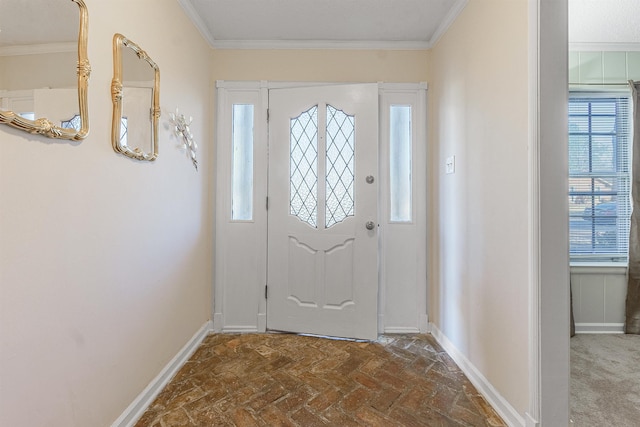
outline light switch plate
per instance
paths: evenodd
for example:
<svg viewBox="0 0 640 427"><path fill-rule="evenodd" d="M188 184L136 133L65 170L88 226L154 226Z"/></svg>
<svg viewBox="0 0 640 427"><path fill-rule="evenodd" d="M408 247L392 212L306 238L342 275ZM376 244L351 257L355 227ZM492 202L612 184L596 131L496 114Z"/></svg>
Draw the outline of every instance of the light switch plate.
<svg viewBox="0 0 640 427"><path fill-rule="evenodd" d="M455 173L455 156L451 156L446 158L445 166L445 170L446 174L451 174Z"/></svg>

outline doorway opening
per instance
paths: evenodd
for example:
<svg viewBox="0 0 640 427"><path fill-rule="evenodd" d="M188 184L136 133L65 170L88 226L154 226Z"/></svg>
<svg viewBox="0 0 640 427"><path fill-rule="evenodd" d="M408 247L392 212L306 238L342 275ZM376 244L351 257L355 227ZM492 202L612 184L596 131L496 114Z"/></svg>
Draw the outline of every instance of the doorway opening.
<svg viewBox="0 0 640 427"><path fill-rule="evenodd" d="M269 329L374 340L378 333L414 333L427 331L426 294L426 84L317 84L219 81L217 90L216 257L214 296L214 330L230 332L263 332Z"/></svg>

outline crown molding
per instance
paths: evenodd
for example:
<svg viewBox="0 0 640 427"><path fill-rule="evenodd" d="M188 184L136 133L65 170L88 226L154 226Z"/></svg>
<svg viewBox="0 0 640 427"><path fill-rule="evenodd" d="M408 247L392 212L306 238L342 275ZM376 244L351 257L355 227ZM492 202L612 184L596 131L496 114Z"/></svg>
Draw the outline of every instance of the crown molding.
<svg viewBox="0 0 640 427"><path fill-rule="evenodd" d="M636 42L628 43L596 43L574 42L569 42L569 51L615 51L619 52L636 51L640 51L640 43Z"/></svg>
<svg viewBox="0 0 640 427"><path fill-rule="evenodd" d="M200 33L209 44L212 47L214 47L215 43L213 36L204 22L189 0L178 0L178 2L184 11L187 16L196 27Z"/></svg>
<svg viewBox="0 0 640 427"><path fill-rule="evenodd" d="M438 27L429 41L429 48L433 47L446 32L466 6L470 0L458 0L450 10L444 18Z"/></svg>
<svg viewBox="0 0 640 427"><path fill-rule="evenodd" d="M430 48L429 42L423 41L346 41L314 40L215 40L212 46L216 49L225 49L264 50L271 49L278 50L311 49L365 50L426 50Z"/></svg>
<svg viewBox="0 0 640 427"><path fill-rule="evenodd" d="M77 42L65 42L63 43L37 44L31 45L24 45L0 47L0 56L8 56L31 55L38 54L61 53L75 52L78 48Z"/></svg>

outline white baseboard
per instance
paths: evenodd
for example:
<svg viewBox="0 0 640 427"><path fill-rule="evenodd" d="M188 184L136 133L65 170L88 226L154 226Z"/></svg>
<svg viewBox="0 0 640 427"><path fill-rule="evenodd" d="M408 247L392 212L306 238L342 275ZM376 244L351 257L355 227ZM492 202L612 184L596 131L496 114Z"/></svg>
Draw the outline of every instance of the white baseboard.
<svg viewBox="0 0 640 427"><path fill-rule="evenodd" d="M262 333L266 332L267 320L266 313L259 313L257 317L257 319L258 331Z"/></svg>
<svg viewBox="0 0 640 427"><path fill-rule="evenodd" d="M526 427L540 427L540 423L533 418L529 412L525 413L526 425Z"/></svg>
<svg viewBox="0 0 640 427"><path fill-rule="evenodd" d="M224 326L224 317L222 313L214 313L213 320L213 331L216 332L220 332L223 330Z"/></svg>
<svg viewBox="0 0 640 427"><path fill-rule="evenodd" d="M258 327L257 325L251 325L247 326L243 325L227 325L229 326L224 326L222 330L222 333L255 333L259 332Z"/></svg>
<svg viewBox="0 0 640 427"><path fill-rule="evenodd" d="M624 323L576 323L575 328L576 334L620 334L624 333Z"/></svg>
<svg viewBox="0 0 640 427"><path fill-rule="evenodd" d="M424 334L430 332L429 327L428 315L425 313L420 315L419 324L419 331Z"/></svg>
<svg viewBox="0 0 640 427"><path fill-rule="evenodd" d="M213 325L211 321L207 321L193 336L178 353L134 400L110 427L129 427L134 425L161 391L178 371L188 360L196 350L204 339L213 329Z"/></svg>
<svg viewBox="0 0 640 427"><path fill-rule="evenodd" d="M446 336L439 330L437 326L432 323L430 325L431 333L436 340L444 349L460 368L476 388L485 398L509 426L514 427L514 426L525 427L525 420L500 394L484 376L467 358L464 354L460 352Z"/></svg>
<svg viewBox="0 0 640 427"><path fill-rule="evenodd" d="M384 329L384 333L387 334L416 334L420 333L420 329L415 327L385 327Z"/></svg>

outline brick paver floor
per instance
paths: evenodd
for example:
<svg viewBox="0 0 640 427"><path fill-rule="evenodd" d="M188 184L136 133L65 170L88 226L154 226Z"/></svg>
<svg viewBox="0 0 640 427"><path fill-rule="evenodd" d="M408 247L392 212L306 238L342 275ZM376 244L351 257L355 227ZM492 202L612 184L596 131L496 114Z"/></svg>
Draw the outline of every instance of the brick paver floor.
<svg viewBox="0 0 640 427"><path fill-rule="evenodd" d="M380 337L376 342L361 342L295 335L266 333L262 334L211 334L154 401L137 423L136 427L219 426L303 426L506 426L501 419L431 335L389 335Z"/></svg>

